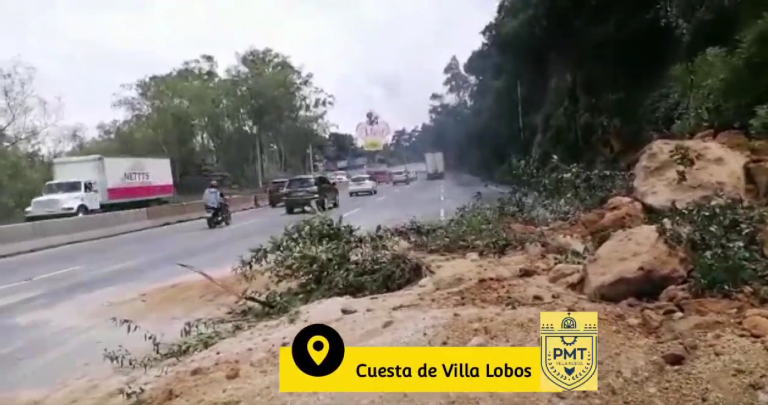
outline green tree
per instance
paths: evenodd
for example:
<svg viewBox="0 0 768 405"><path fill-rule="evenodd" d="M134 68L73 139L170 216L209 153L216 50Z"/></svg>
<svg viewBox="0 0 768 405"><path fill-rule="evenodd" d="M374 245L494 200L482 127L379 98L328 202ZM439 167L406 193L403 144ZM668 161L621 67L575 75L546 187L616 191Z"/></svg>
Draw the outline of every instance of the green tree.
<svg viewBox="0 0 768 405"><path fill-rule="evenodd" d="M443 150L450 164L490 176L508 160L530 155L546 159L555 154L561 161L603 165L619 164L654 138L656 132L693 133L710 124L721 127L738 126L754 131L768 131L768 93L764 84L768 53L766 34L768 3L757 0L633 0L629 2L544 0L504 0L499 4L495 18L483 30L483 42L463 66L453 57L445 68L445 93L431 95L430 120L421 127L419 143Z"/></svg>
<svg viewBox="0 0 768 405"><path fill-rule="evenodd" d="M331 132L328 137L328 143L325 149L325 157L330 160L344 160L359 155L362 151L357 145L354 137L350 134L335 132Z"/></svg>
<svg viewBox="0 0 768 405"><path fill-rule="evenodd" d="M286 56L268 49L249 49L237 56L237 63L226 68L222 75L217 62L212 56L203 55L166 74L149 76L124 87L127 92L114 105L126 113L126 119L100 126L98 138L77 148L77 153L118 153L145 156L167 156L171 158L177 182L185 177L200 175L210 171L226 171L238 182L249 185L259 185L272 174L302 172L308 168L308 151L310 144L320 151L325 143L323 137L327 132L326 112L333 104L333 98L315 85L311 75L294 66Z"/></svg>

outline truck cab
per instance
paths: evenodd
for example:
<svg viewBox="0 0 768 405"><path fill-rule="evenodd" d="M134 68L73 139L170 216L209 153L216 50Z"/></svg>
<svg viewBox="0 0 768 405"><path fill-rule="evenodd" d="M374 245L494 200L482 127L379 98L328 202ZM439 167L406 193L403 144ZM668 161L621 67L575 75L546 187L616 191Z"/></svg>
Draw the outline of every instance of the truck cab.
<svg viewBox="0 0 768 405"><path fill-rule="evenodd" d="M99 191L96 187L96 182L92 180L83 180L74 179L70 180L57 180L47 182L43 189L42 195L33 199L30 205L25 211L25 216L28 221L44 218L79 216L85 215L100 210L101 199Z"/></svg>

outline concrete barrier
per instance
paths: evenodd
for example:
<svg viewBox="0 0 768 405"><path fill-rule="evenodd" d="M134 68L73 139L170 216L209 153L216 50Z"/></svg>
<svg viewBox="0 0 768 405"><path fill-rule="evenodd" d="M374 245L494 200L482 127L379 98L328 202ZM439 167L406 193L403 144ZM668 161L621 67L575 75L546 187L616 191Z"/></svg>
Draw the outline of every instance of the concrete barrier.
<svg viewBox="0 0 768 405"><path fill-rule="evenodd" d="M145 209L141 209L89 216L56 219L12 225L0 227L0 245L65 235L69 235L145 221L147 220L147 214Z"/></svg>
<svg viewBox="0 0 768 405"><path fill-rule="evenodd" d="M197 214L200 218L205 214L203 205L200 201L193 202L159 206L147 208L146 211L147 220L155 220L174 217L181 217L190 214Z"/></svg>
<svg viewBox="0 0 768 405"><path fill-rule="evenodd" d="M74 243L88 241L142 230L165 225L204 218L206 214L201 201L166 205L137 210L114 212L88 216L58 219L4 226L0 227L0 258ZM266 201L266 195L248 195L246 196L234 196L229 199L232 212L247 210L260 205L255 202Z"/></svg>
<svg viewBox="0 0 768 405"><path fill-rule="evenodd" d="M167 219L171 219L176 222L185 220L198 219L206 216L204 207L201 201L177 204L153 207L146 209L146 216L148 220L153 221ZM234 196L229 198L230 209L234 212L253 208L258 205L254 203L260 198L255 199L251 194L247 196Z"/></svg>

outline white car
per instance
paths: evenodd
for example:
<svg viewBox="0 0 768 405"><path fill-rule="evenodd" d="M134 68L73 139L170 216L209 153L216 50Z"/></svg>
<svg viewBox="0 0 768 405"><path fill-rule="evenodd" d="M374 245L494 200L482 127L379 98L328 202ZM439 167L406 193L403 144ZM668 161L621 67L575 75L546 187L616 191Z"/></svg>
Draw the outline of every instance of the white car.
<svg viewBox="0 0 768 405"><path fill-rule="evenodd" d="M349 182L349 178L347 172L343 171L338 171L333 173L333 178L336 182L341 184Z"/></svg>
<svg viewBox="0 0 768 405"><path fill-rule="evenodd" d="M358 196L362 194L366 194L371 195L377 194L377 182L372 179L370 175L357 175L350 178L349 193L350 197L354 196Z"/></svg>
<svg viewBox="0 0 768 405"><path fill-rule="evenodd" d="M392 174L392 184L395 185L402 183L407 185L410 184L411 180L410 176L408 175L406 171L402 170L397 170L399 171L393 171Z"/></svg>

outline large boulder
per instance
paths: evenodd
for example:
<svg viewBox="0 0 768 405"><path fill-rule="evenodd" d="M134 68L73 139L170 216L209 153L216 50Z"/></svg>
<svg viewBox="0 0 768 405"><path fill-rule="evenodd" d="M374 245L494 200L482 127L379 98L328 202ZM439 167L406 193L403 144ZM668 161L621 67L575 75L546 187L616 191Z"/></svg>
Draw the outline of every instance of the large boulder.
<svg viewBox="0 0 768 405"><path fill-rule="evenodd" d="M619 302L629 298L657 298L666 288L683 282L687 277L689 266L685 255L669 247L658 233L656 227L651 225L642 225L637 227L616 232L597 250L594 257L586 266L584 285L584 293L596 300Z"/></svg>
<svg viewBox="0 0 768 405"><path fill-rule="evenodd" d="M630 198L621 196L617 196L612 198L602 207L582 215L579 219L579 221L589 235L593 236L605 232L613 232L622 229L635 227L640 225L644 222L645 218L642 205L638 202Z"/></svg>
<svg viewBox="0 0 768 405"><path fill-rule="evenodd" d="M750 141L742 131L734 130L728 130L720 133L715 137L714 141L719 143L733 150L737 150L747 152L750 150Z"/></svg>
<svg viewBox="0 0 768 405"><path fill-rule="evenodd" d="M759 161L748 163L745 167L752 184L754 184L756 197L761 200L768 197L768 161Z"/></svg>
<svg viewBox="0 0 768 405"><path fill-rule="evenodd" d="M693 137L693 139L703 141L714 140L716 133L713 129L709 129L709 130L704 131L697 134Z"/></svg>
<svg viewBox="0 0 768 405"><path fill-rule="evenodd" d="M646 147L634 170L635 178L634 182L635 196L647 205L660 209L669 208L673 203L680 207L720 192L728 196L746 198L747 194L744 165L749 161L745 154L730 148L721 143L696 140L660 140L652 143ZM678 144L686 148L694 161L693 167L685 169L674 160L673 151ZM684 170L686 180L681 182L678 175L678 170Z"/></svg>

